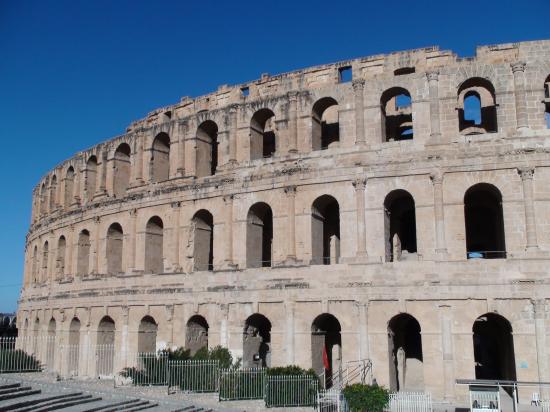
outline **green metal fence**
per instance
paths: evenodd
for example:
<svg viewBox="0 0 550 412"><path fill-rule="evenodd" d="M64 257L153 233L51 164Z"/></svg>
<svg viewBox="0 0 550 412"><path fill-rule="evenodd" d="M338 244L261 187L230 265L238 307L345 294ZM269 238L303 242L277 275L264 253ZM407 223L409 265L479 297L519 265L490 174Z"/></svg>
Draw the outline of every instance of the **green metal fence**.
<svg viewBox="0 0 550 412"><path fill-rule="evenodd" d="M220 370L219 389L219 401L263 399L264 395L266 380L266 368L252 368L250 369L242 369L238 370L228 369L224 369Z"/></svg>
<svg viewBox="0 0 550 412"><path fill-rule="evenodd" d="M300 407L315 406L319 387L319 380L313 376L300 376L275 375L266 377L266 386L264 399L266 407Z"/></svg>
<svg viewBox="0 0 550 412"><path fill-rule="evenodd" d="M168 360L168 393L175 391L202 392L216 392L218 389L218 385L220 373L219 360Z"/></svg>

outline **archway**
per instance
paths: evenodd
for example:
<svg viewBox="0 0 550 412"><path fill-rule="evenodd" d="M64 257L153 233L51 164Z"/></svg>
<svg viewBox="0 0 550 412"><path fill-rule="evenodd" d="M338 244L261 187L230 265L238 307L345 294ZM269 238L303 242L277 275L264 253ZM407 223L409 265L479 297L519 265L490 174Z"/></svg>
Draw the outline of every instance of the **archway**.
<svg viewBox="0 0 550 412"><path fill-rule="evenodd" d="M341 331L341 327L339 322L335 316L331 314L325 313L316 317L311 326L311 343L312 367L318 376L324 373L325 382L324 383L326 388L331 387L333 383L333 375L341 369L342 350Z"/></svg>
<svg viewBox="0 0 550 412"><path fill-rule="evenodd" d="M138 353L156 353L156 345L158 326L154 319L150 316L144 316L140 322L138 330Z"/></svg>
<svg viewBox="0 0 550 412"><path fill-rule="evenodd" d="M163 226L163 222L159 216L153 216L147 222L145 230L145 255L144 272L158 274L164 272L163 251L163 234L164 230Z"/></svg>
<svg viewBox="0 0 550 412"><path fill-rule="evenodd" d="M50 184L49 208L50 212L54 211L57 207L57 178L55 174L51 179Z"/></svg>
<svg viewBox="0 0 550 412"><path fill-rule="evenodd" d="M338 143L339 141L339 123L338 102L334 99L330 97L325 97L320 99L313 105L312 112L312 149L317 150L326 149Z"/></svg>
<svg viewBox="0 0 550 412"><path fill-rule="evenodd" d="M415 204L413 197L409 193L404 190L399 189L391 192L387 195L384 202L385 218L385 241L386 261L390 262L393 261L406 260L410 258L415 258L417 251L416 229Z"/></svg>
<svg viewBox="0 0 550 412"><path fill-rule="evenodd" d="M47 336L46 349L46 364L49 371L53 371L54 369L56 341L56 322L54 318L51 318L48 324Z"/></svg>
<svg viewBox="0 0 550 412"><path fill-rule="evenodd" d="M57 279L62 279L65 275L65 266L66 244L66 240L64 236L60 236L58 243L57 253L56 264Z"/></svg>
<svg viewBox="0 0 550 412"><path fill-rule="evenodd" d="M89 231L85 229L80 232L78 239L77 252L77 273L80 275L85 275L89 274L90 249L91 247L90 236Z"/></svg>
<svg viewBox="0 0 550 412"><path fill-rule="evenodd" d="M266 108L259 110L252 116L250 126L250 159L253 160L268 157L272 157L276 150L275 121L275 114L270 110Z"/></svg>
<svg viewBox="0 0 550 412"><path fill-rule="evenodd" d="M247 318L244 328L243 337L243 368L258 367L271 367L271 322L263 315L256 313Z"/></svg>
<svg viewBox="0 0 550 412"><path fill-rule="evenodd" d="M114 346L115 340L115 323L113 319L108 316L104 316L99 323L97 333L96 356L96 374L99 376L111 376L114 370L114 356L115 350Z"/></svg>
<svg viewBox="0 0 550 412"><path fill-rule="evenodd" d="M218 127L216 123L210 120L207 120L199 125L196 135L197 142L196 153L196 169L197 177L201 177L214 175L216 171L218 160Z"/></svg>
<svg viewBox="0 0 550 412"><path fill-rule="evenodd" d="M312 222L312 264L338 264L340 256L340 227L339 204L332 196L324 195L318 198L313 202L311 210Z"/></svg>
<svg viewBox="0 0 550 412"><path fill-rule="evenodd" d="M69 345L67 353L68 361L68 372L69 376L76 376L79 374L80 338L80 331L81 323L78 318L74 317L71 321L69 328L69 339L68 341Z"/></svg>
<svg viewBox="0 0 550 412"><path fill-rule="evenodd" d="M91 156L88 160L86 164L85 175L85 184L86 200L90 201L93 199L96 189L97 165L98 167L96 156Z"/></svg>
<svg viewBox="0 0 550 412"><path fill-rule="evenodd" d="M193 270L198 271L213 271L213 247L214 227L212 214L206 210L203 209L196 212L192 220L193 240Z"/></svg>
<svg viewBox="0 0 550 412"><path fill-rule="evenodd" d="M192 356L193 355L202 348L208 348L208 332L209 326L206 320L203 316L199 315L194 315L187 321L186 332L186 349L190 350Z"/></svg>
<svg viewBox="0 0 550 412"><path fill-rule="evenodd" d="M115 197L120 198L125 197L127 189L129 185L131 163L130 162L131 150L129 145L125 143L121 143L117 148L114 154L113 163L113 193Z"/></svg>
<svg viewBox="0 0 550 412"><path fill-rule="evenodd" d="M155 138L152 144L151 153L151 182L161 182L169 179L170 161L170 138L167 133L161 132Z"/></svg>
<svg viewBox="0 0 550 412"><path fill-rule="evenodd" d="M43 246L42 257L41 273L38 276L40 277L42 282L47 282L48 280L48 273L49 251L49 242L47 241L46 240Z"/></svg>
<svg viewBox="0 0 550 412"><path fill-rule="evenodd" d="M383 141L391 141L410 140L414 138L413 126L412 103L410 93L405 89L399 87L395 87L384 92L381 97L381 112L383 136Z"/></svg>
<svg viewBox="0 0 550 412"><path fill-rule="evenodd" d="M489 80L476 77L467 80L462 83L458 89L457 95L458 105L458 115L459 131L463 134L476 134L493 132L497 132L497 116L495 96L495 89Z"/></svg>
<svg viewBox="0 0 550 412"><path fill-rule="evenodd" d="M107 233L107 248L106 252L107 268L108 274L118 274L123 271L122 267L123 245L123 231L121 225L117 223L114 223L109 226Z"/></svg>
<svg viewBox="0 0 550 412"><path fill-rule="evenodd" d="M69 208L73 201L74 191L74 184L75 174L74 167L70 166L67 171L65 176L64 193L64 204L65 208Z"/></svg>
<svg viewBox="0 0 550 412"><path fill-rule="evenodd" d="M247 216L247 235L246 244L247 268L270 267L272 263L273 218L271 207L262 201L253 205L249 210Z"/></svg>

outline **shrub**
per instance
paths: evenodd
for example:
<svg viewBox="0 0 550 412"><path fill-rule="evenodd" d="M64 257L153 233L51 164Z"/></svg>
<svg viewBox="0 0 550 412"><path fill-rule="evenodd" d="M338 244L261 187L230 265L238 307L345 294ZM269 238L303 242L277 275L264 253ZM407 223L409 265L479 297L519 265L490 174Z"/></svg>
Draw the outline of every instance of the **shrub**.
<svg viewBox="0 0 550 412"><path fill-rule="evenodd" d="M307 376L318 377L313 369L306 370L298 366L294 365L288 365L290 366L279 367L275 367L267 369L267 375L291 376Z"/></svg>
<svg viewBox="0 0 550 412"><path fill-rule="evenodd" d="M389 391L383 387L375 385L366 385L357 383L345 387L343 391L346 400L352 412L383 412L384 408L388 405L389 399Z"/></svg>
<svg viewBox="0 0 550 412"><path fill-rule="evenodd" d="M315 405L317 392L319 387L319 379L312 369L307 370L294 365L271 368L267 369L268 378L265 395L265 402L267 407L311 406Z"/></svg>

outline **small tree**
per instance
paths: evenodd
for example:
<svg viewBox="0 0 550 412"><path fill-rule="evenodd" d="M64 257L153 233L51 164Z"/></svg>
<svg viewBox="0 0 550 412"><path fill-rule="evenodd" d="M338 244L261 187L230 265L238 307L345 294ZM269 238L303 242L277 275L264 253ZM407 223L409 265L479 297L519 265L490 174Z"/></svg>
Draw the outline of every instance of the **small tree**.
<svg viewBox="0 0 550 412"><path fill-rule="evenodd" d="M386 388L376 385L368 385L357 383L345 387L343 391L346 400L352 412L383 412L389 401L389 392Z"/></svg>

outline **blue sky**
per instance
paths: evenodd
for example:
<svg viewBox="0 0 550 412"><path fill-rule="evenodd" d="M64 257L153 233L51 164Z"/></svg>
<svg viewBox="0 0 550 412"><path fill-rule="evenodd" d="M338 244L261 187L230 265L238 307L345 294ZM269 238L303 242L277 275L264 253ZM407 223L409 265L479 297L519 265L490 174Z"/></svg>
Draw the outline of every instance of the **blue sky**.
<svg viewBox="0 0 550 412"><path fill-rule="evenodd" d="M0 235L0 311L15 311L22 276L24 244L30 218L31 191L42 175L58 163L78 151L123 132L128 124L155 108L177 102L183 95L196 96L215 90L220 84L235 84L258 78L263 73L275 73L361 56L435 45L458 52L462 56L474 55L476 45L550 38L548 19L550 8L549 0L531 0L520 3L511 0L413 1L396 0L389 2L349 1L345 2L307 1L149 1L97 0L20 1L0 0L0 136L4 150L0 167L4 187L0 210L3 221Z"/></svg>

